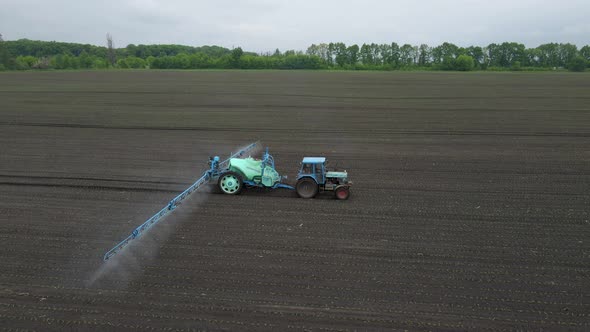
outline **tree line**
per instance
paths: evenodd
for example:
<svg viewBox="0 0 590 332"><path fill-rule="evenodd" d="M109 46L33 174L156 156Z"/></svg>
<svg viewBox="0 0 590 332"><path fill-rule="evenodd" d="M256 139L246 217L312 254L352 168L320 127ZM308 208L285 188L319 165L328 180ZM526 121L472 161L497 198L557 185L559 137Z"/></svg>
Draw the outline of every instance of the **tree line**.
<svg viewBox="0 0 590 332"><path fill-rule="evenodd" d="M478 46L460 47L451 43L445 43L434 47L424 44L417 46L406 44L377 44L347 45L343 43L331 43L313 44L305 52L292 50L282 52L277 49L274 53L260 54L245 52L240 48L230 49L217 46L206 46L196 47L181 45L128 45L123 48L114 48L111 35L107 36L107 47L86 44L37 41L22 39L14 41L3 41L0 34L0 70L63 69L104 69L108 68L159 69L327 69L354 70L457 70L461 71L478 70L542 70L564 68L577 71L584 71L590 63L590 46L584 46L578 49L577 45L566 43L550 43L541 45L535 48L526 48L523 44L512 42L493 44L483 47Z"/></svg>
<svg viewBox="0 0 590 332"><path fill-rule="evenodd" d="M417 46L406 44L400 46L396 43L386 44L368 44L347 46L343 43L335 43L312 45L307 49L307 54L318 56L330 66L348 69L384 69L388 70L410 68L417 68L447 70L504 70L508 69L515 70L545 68L569 68L581 62L586 69L590 60L590 46L585 46L580 49L574 44L564 43L550 43L541 45L535 48L526 48L524 44L509 42L498 44L493 43L485 47L476 46L462 47L446 42L441 45L434 47L424 44Z"/></svg>

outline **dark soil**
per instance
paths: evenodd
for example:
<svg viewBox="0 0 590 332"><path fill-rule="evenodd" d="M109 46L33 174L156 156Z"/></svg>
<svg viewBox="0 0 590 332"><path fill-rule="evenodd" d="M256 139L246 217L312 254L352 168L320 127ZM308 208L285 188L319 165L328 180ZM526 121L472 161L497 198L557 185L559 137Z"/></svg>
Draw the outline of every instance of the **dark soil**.
<svg viewBox="0 0 590 332"><path fill-rule="evenodd" d="M106 72L2 73L0 81L0 330L139 330L275 330L551 330L590 330L590 75L561 73L421 73L204 71L188 72ZM349 201L337 201L329 193L312 200L298 199L293 191L248 190L237 196L222 195L209 188L197 194L119 256L104 264L101 256L201 175L211 154L224 156L257 139L270 148L280 173L294 181L302 156L326 156L333 167L348 170L353 184Z"/></svg>

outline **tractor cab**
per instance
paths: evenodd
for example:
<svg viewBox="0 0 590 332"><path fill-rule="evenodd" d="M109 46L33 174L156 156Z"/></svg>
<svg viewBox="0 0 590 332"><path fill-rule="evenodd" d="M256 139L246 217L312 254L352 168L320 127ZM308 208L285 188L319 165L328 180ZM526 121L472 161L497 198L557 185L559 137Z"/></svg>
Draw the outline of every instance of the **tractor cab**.
<svg viewBox="0 0 590 332"><path fill-rule="evenodd" d="M304 157L301 164L301 168L297 177L298 180L305 177L313 178L317 184L325 184L325 167L326 157Z"/></svg>

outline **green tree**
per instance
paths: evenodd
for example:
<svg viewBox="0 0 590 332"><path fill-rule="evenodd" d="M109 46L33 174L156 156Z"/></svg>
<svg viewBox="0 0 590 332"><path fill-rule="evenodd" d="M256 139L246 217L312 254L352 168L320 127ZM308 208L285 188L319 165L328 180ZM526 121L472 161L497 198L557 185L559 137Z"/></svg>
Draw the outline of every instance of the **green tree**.
<svg viewBox="0 0 590 332"><path fill-rule="evenodd" d="M335 49L334 43L329 43L326 51L327 61L327 62L329 66L333 66L334 65L334 61Z"/></svg>
<svg viewBox="0 0 590 332"><path fill-rule="evenodd" d="M243 55L240 59L240 61L239 68L244 69L263 69L261 68L260 68L264 63L260 61L259 60L257 56L249 55Z"/></svg>
<svg viewBox="0 0 590 332"><path fill-rule="evenodd" d="M468 55L459 55L453 62L453 69L460 71L469 71L474 69L474 61L472 57Z"/></svg>
<svg viewBox="0 0 590 332"><path fill-rule="evenodd" d="M145 60L141 58L139 58L135 56L131 56L125 59L125 63L127 64L127 67L134 69L144 69L146 65Z"/></svg>
<svg viewBox="0 0 590 332"><path fill-rule="evenodd" d="M372 55L373 60L375 65L378 66L382 65L383 62L383 58L381 53L381 49L379 45L374 43L371 43L370 46L370 51Z"/></svg>
<svg viewBox="0 0 590 332"><path fill-rule="evenodd" d="M231 60L230 62L231 68L239 68L239 63L240 59L244 53L241 47L236 47L238 48L234 48L231 52Z"/></svg>
<svg viewBox="0 0 590 332"><path fill-rule="evenodd" d="M353 66L357 64L359 57L359 52L360 50L358 45L355 44L350 46L347 49L347 56L348 54L347 60L347 64L351 65Z"/></svg>
<svg viewBox="0 0 590 332"><path fill-rule="evenodd" d="M541 66L540 61L540 51L536 48L529 48L531 49L526 49L525 54L525 58L524 65L526 66L539 67Z"/></svg>
<svg viewBox="0 0 590 332"><path fill-rule="evenodd" d="M562 67L567 67L575 57L579 55L579 53L576 45L570 44L571 43L567 43L565 44L560 44L558 48L559 52L560 63Z"/></svg>
<svg viewBox="0 0 590 332"><path fill-rule="evenodd" d="M581 72L585 70L588 65L588 62L581 56L576 56L569 62L568 67L569 70L575 72Z"/></svg>
<svg viewBox="0 0 590 332"><path fill-rule="evenodd" d="M455 59L458 55L459 47L451 43L446 42L441 45L433 48L432 52L433 62L436 64L440 64L449 59Z"/></svg>
<svg viewBox="0 0 590 332"><path fill-rule="evenodd" d="M68 69L70 66L70 60L69 56L63 54L59 54L53 58L52 61L52 67L56 69Z"/></svg>
<svg viewBox="0 0 590 332"><path fill-rule="evenodd" d="M231 55L226 55L215 59L213 63L213 68L223 69L236 68L231 66L239 66L239 63L235 64L233 62Z"/></svg>
<svg viewBox="0 0 590 332"><path fill-rule="evenodd" d="M537 48L538 63L543 67L560 67L558 44L554 43L545 44L541 45Z"/></svg>
<svg viewBox="0 0 590 332"><path fill-rule="evenodd" d="M6 49L4 45L4 41L1 33L0 36L0 71L3 71L7 69L8 59L8 54Z"/></svg>
<svg viewBox="0 0 590 332"><path fill-rule="evenodd" d="M281 69L319 69L321 66L321 59L316 56L309 56L298 54L300 55L289 55L284 57L283 62L281 65Z"/></svg>
<svg viewBox="0 0 590 332"><path fill-rule="evenodd" d="M321 56L320 54L319 47L318 45L312 44L311 47L310 45L306 51L306 54L311 55ZM279 49L276 49L274 55L280 55L280 53Z"/></svg>
<svg viewBox="0 0 590 332"><path fill-rule="evenodd" d="M333 48L335 57L335 61L338 66L341 67L348 63L348 55L347 48L345 44L341 42L340 42L333 44Z"/></svg>
<svg viewBox="0 0 590 332"><path fill-rule="evenodd" d="M126 59L121 58L119 59L118 59L116 64L117 68L125 69L130 68L127 66Z"/></svg>
<svg viewBox="0 0 590 332"><path fill-rule="evenodd" d="M415 51L413 46L409 44L404 44L400 49L400 63L405 66L411 65L414 63L415 55Z"/></svg>
<svg viewBox="0 0 590 332"><path fill-rule="evenodd" d="M108 68L108 64L107 60L103 57L95 57L93 61L92 68L97 69L104 69Z"/></svg>
<svg viewBox="0 0 590 332"><path fill-rule="evenodd" d="M150 69L153 68L153 63L156 58L155 57L150 55L146 59L146 63L147 65Z"/></svg>
<svg viewBox="0 0 590 332"><path fill-rule="evenodd" d="M2 66L2 70L5 70L10 68L10 56L6 43L3 39L1 33L0 35L0 66Z"/></svg>
<svg viewBox="0 0 590 332"><path fill-rule="evenodd" d="M329 51L329 45L325 43L322 43L318 45L313 44L313 45L309 47L306 53L309 55L313 56L317 56L322 59L322 61L327 63L331 62L331 59L329 59L330 52ZM280 52L278 55L280 56Z"/></svg>
<svg viewBox="0 0 590 332"><path fill-rule="evenodd" d="M522 44L511 42L505 42L501 44L492 44L488 45L487 49L489 53L489 65L493 66L509 68L515 60L521 62L526 59L525 46Z"/></svg>
<svg viewBox="0 0 590 332"><path fill-rule="evenodd" d="M79 69L80 67L79 59L77 57L70 55L69 58L69 68L74 69Z"/></svg>
<svg viewBox="0 0 590 332"><path fill-rule="evenodd" d="M474 60L476 67L481 67L484 63L484 52L482 48L483 47L475 46L471 46L465 49L465 54L471 56Z"/></svg>
<svg viewBox="0 0 590 332"><path fill-rule="evenodd" d="M398 44L394 42L394 43L391 44L390 59L389 65L390 64L395 68L399 68L400 64L400 56L401 58L400 48Z"/></svg>
<svg viewBox="0 0 590 332"><path fill-rule="evenodd" d="M448 56L444 58L441 63L437 65L437 69L438 68L442 70L454 70L455 68L455 60L452 56Z"/></svg>
<svg viewBox="0 0 590 332"><path fill-rule="evenodd" d="M38 60L36 57L30 56L18 56L16 59L16 69L21 70L26 70L33 69Z"/></svg>
<svg viewBox="0 0 590 332"><path fill-rule="evenodd" d="M208 68L212 68L213 66L212 62L212 58L208 55L204 53L196 53L190 56L190 68L197 69Z"/></svg>
<svg viewBox="0 0 590 332"><path fill-rule="evenodd" d="M93 58L85 51L83 51L78 57L80 68L87 69L87 68L91 68L93 63Z"/></svg>
<svg viewBox="0 0 590 332"><path fill-rule="evenodd" d="M178 69L190 69L191 65L191 60L188 54L184 53L181 53L174 56L173 63L173 68ZM243 55L240 55L237 59L237 60L239 64L239 58ZM234 68L238 68L240 67L236 65Z"/></svg>
<svg viewBox="0 0 590 332"><path fill-rule="evenodd" d="M419 48L419 55L418 64L421 66L426 66L430 64L431 60L431 54L432 50L431 49L428 45L424 44L421 44Z"/></svg>
<svg viewBox="0 0 590 332"><path fill-rule="evenodd" d="M375 63L374 59L373 58L373 54L371 51L370 45L366 44L363 44L360 48L359 54L360 60L364 65L374 65Z"/></svg>
<svg viewBox="0 0 590 332"><path fill-rule="evenodd" d="M133 44L130 44L126 46L125 50L126 56L134 56L136 57L140 55L140 48Z"/></svg>
<svg viewBox="0 0 590 332"><path fill-rule="evenodd" d="M488 60L487 65L497 67L501 66L502 51L500 45L494 43L490 44L486 47L487 54L487 58Z"/></svg>
<svg viewBox="0 0 590 332"><path fill-rule="evenodd" d="M387 66L387 67L391 68L393 67L392 63L392 59L393 55L392 52L392 48L390 44L380 44L382 45L378 45L381 62L382 64Z"/></svg>

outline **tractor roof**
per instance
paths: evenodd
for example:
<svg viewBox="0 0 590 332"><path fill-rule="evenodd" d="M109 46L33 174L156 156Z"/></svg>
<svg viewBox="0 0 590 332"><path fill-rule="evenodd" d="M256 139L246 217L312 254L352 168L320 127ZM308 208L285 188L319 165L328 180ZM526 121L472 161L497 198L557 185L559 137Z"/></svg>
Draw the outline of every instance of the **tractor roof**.
<svg viewBox="0 0 590 332"><path fill-rule="evenodd" d="M304 157L302 163L309 163L313 164L320 163L324 163L326 159L325 157Z"/></svg>

